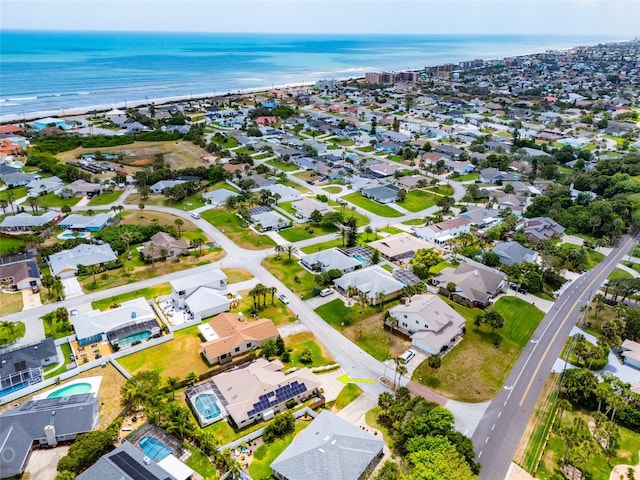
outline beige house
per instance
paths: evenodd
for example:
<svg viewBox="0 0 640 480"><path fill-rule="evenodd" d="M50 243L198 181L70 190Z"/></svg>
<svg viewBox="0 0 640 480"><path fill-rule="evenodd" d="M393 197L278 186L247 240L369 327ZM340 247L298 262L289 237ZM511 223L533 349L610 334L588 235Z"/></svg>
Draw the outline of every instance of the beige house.
<svg viewBox="0 0 640 480"><path fill-rule="evenodd" d="M318 390L321 385L319 378L307 368L303 368L287 375L282 371L283 365L280 361L276 360L270 362L263 357L243 367L225 372L215 376L211 380L216 389L216 396L221 400L229 415L229 419L238 427L242 428L258 421L271 419L275 414L286 410L286 403L292 400L301 402L318 395Z"/></svg>
<svg viewBox="0 0 640 480"><path fill-rule="evenodd" d="M435 248L433 245L417 237L407 233L401 233L389 236L383 239L369 243L369 247L378 251L381 257L392 262L402 262L406 263L414 256L416 251L422 249L431 249Z"/></svg>
<svg viewBox="0 0 640 480"><path fill-rule="evenodd" d="M254 349L260 347L264 341L277 338L278 332L276 327L272 320L264 318L254 321L247 321L242 314L226 312L219 314L208 323L198 327L201 335L205 341L201 346L202 354L210 365L218 363L222 364L230 362L233 357Z"/></svg>
<svg viewBox="0 0 640 480"><path fill-rule="evenodd" d="M153 257L154 259L165 258L173 258L184 254L188 252L188 245L185 239L177 239L165 232L158 232L150 238L150 241L144 243L140 251L145 258L149 258ZM153 243L154 247L152 252L150 247Z"/></svg>
<svg viewBox="0 0 640 480"><path fill-rule="evenodd" d="M439 354L454 345L464 332L465 319L437 295L414 295L403 303L389 310L389 314L395 321L395 327L407 335L411 336L413 346L427 354Z"/></svg>

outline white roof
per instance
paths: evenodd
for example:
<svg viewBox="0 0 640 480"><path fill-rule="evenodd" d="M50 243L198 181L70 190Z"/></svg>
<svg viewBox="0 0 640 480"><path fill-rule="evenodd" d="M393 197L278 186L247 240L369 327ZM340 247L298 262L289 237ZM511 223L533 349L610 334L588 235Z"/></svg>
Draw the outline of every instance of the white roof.
<svg viewBox="0 0 640 480"><path fill-rule="evenodd" d="M177 480L186 480L190 478L196 472L173 455L169 454L168 456L158 462L158 466L160 467Z"/></svg>
<svg viewBox="0 0 640 480"><path fill-rule="evenodd" d="M199 324L198 329L201 335L205 341L206 342L212 341L218 339L219 337L215 331L209 323L205 323L205 324L200 325Z"/></svg>
<svg viewBox="0 0 640 480"><path fill-rule="evenodd" d="M203 197L209 200L212 204L216 204L218 205L224 202L227 198L237 196L238 194L224 188L213 190L214 191L204 193Z"/></svg>
<svg viewBox="0 0 640 480"><path fill-rule="evenodd" d="M227 276L219 269L213 269L215 270L206 271L195 275L185 272L187 276L171 281L170 284L175 291L184 291L206 285L219 283L222 280L226 280Z"/></svg>
<svg viewBox="0 0 640 480"><path fill-rule="evenodd" d="M325 250L305 255L301 259L306 265L311 266L315 265L319 263L323 271L327 271L332 269L345 270L359 266L360 262L344 253L337 248L332 248Z"/></svg>
<svg viewBox="0 0 640 480"><path fill-rule="evenodd" d="M53 211L43 212L43 215L32 215L26 212L22 212L13 216L6 216L0 224L0 227L4 228L19 227L25 227L42 226L58 217L60 213Z"/></svg>
<svg viewBox="0 0 640 480"><path fill-rule="evenodd" d="M117 260L117 257L109 244L96 245L94 244L81 244L72 249L59 252L49 256L49 264L53 275L56 276L62 272L69 269L76 270L79 265L87 266L111 262Z"/></svg>
<svg viewBox="0 0 640 480"><path fill-rule="evenodd" d="M252 222L256 224L260 224L263 228L263 229L271 227L286 226L292 222L278 213L273 211L269 211L252 215L251 218Z"/></svg>
<svg viewBox="0 0 640 480"><path fill-rule="evenodd" d="M121 306L117 308L104 311L95 310L77 315L71 318L77 338L80 339L92 337L107 332L124 325L134 322L139 323L143 321L155 319L155 313L145 298L140 297L129 301L122 302Z"/></svg>
<svg viewBox="0 0 640 480"><path fill-rule="evenodd" d="M395 279L391 274L377 265L347 273L334 281L336 285L346 291L349 286L353 286L361 292L365 293L370 300L376 300L376 294L379 292L389 295L397 292L403 288L404 284Z"/></svg>
<svg viewBox="0 0 640 480"><path fill-rule="evenodd" d="M201 315L208 310L214 307L223 306L229 307L230 302L228 298L219 290L208 287L200 287L185 299L185 303L188 307L190 311L198 315Z"/></svg>
<svg viewBox="0 0 640 480"><path fill-rule="evenodd" d="M277 193L280 195L279 202L285 202L300 199L301 195L296 189L280 184L272 184L274 185L269 185L259 188L259 190L267 190L273 193L273 194Z"/></svg>
<svg viewBox="0 0 640 480"><path fill-rule="evenodd" d="M108 213L100 213L93 216L88 216L77 214L71 214L61 221L59 225L74 229L82 229L94 226L101 226L108 222L112 215Z"/></svg>

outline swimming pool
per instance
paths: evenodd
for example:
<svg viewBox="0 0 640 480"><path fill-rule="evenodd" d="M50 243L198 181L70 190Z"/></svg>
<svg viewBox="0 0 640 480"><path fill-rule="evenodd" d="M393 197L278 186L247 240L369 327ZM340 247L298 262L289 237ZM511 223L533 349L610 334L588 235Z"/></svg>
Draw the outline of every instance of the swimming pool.
<svg viewBox="0 0 640 480"><path fill-rule="evenodd" d="M28 382L22 382L24 383L17 384L6 388L2 390L0 390L0 397L4 396L19 390L28 386Z"/></svg>
<svg viewBox="0 0 640 480"><path fill-rule="evenodd" d="M199 414L206 420L211 420L216 418L221 415L221 410L217 403L217 398L214 394L210 393L202 393L197 396L194 401L194 405Z"/></svg>
<svg viewBox="0 0 640 480"><path fill-rule="evenodd" d="M357 260L364 265L369 265L370 263L371 262L367 259L358 254L354 254L353 257L353 258Z"/></svg>
<svg viewBox="0 0 640 480"><path fill-rule="evenodd" d="M133 343L137 341L143 341L147 339L151 336L151 332L147 330L146 331L140 332L118 339L118 345L122 347L128 346Z"/></svg>
<svg viewBox="0 0 640 480"><path fill-rule="evenodd" d="M47 395L47 398L56 398L73 395L87 393L91 392L93 386L89 383L82 382L80 383L75 383L61 388L54 391Z"/></svg>
<svg viewBox="0 0 640 480"><path fill-rule="evenodd" d="M139 442L139 446L142 450L146 456L156 461L160 461L172 453L172 449L159 440L152 437L146 436L141 438Z"/></svg>

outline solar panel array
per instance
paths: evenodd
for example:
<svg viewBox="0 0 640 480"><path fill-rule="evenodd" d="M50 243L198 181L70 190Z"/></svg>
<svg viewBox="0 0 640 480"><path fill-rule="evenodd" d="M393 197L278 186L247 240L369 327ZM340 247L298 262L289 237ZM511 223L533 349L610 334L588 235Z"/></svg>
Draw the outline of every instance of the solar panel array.
<svg viewBox="0 0 640 480"><path fill-rule="evenodd" d="M121 451L109 457L111 461L123 471L133 480L162 480L154 474L150 472L127 453ZM166 477L166 480L170 480L171 477Z"/></svg>
<svg viewBox="0 0 640 480"><path fill-rule="evenodd" d="M266 410L276 405L286 402L286 401L306 392L307 388L305 384L295 381L290 384L277 388L276 390L259 396L259 401L253 404L253 409L246 413L249 417Z"/></svg>

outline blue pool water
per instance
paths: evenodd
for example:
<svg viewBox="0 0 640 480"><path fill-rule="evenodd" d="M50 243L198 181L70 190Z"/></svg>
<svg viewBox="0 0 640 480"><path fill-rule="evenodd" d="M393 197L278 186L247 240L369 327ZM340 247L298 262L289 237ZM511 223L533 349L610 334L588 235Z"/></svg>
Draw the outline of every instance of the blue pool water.
<svg viewBox="0 0 640 480"><path fill-rule="evenodd" d="M29 384L26 382L19 384L0 390L0 397L4 396L19 390L28 386L28 385Z"/></svg>
<svg viewBox="0 0 640 480"><path fill-rule="evenodd" d="M151 331L144 331L140 332L122 338L118 340L118 344L122 347L127 346L137 341L143 341L147 339L151 336Z"/></svg>
<svg viewBox="0 0 640 480"><path fill-rule="evenodd" d="M204 393L199 395L195 398L194 403L196 409L203 418L210 420L218 417L222 413L217 403L217 397L213 394Z"/></svg>
<svg viewBox="0 0 640 480"><path fill-rule="evenodd" d="M144 436L139 442L139 446L142 450L146 456L156 461L160 461L172 453L172 449L159 440L148 436Z"/></svg>
<svg viewBox="0 0 640 480"><path fill-rule="evenodd" d="M358 254L354 254L353 257L354 258L364 265L369 265L370 263L371 262Z"/></svg>

